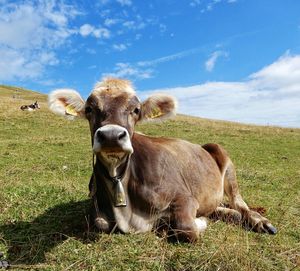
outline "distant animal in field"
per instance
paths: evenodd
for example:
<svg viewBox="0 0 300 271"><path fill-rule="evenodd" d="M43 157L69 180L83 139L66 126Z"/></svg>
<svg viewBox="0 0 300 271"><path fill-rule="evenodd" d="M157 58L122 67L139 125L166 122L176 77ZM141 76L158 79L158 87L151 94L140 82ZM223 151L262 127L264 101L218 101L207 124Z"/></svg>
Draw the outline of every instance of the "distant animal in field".
<svg viewBox="0 0 300 271"><path fill-rule="evenodd" d="M177 103L173 97L162 94L155 94L142 102L138 98L130 82L126 80L115 79L109 78L97 84L85 102L77 91L66 89L56 90L49 95L49 107L54 112L71 118L80 117L89 121L94 159L94 165L89 187L90 192L93 202L93 222L99 230L108 233L117 228L122 232L127 233L133 232L138 233L157 229L158 225L167 224L172 233L180 240L191 242L196 241L200 233L207 229L207 217L231 217L240 223L244 223L251 229L257 232L275 234L277 229L264 216L249 208L243 199L239 191L234 165L222 146L215 144L206 144L202 146L178 139L148 136L134 131L136 123L144 120L165 118L174 115ZM225 194L229 200L229 205L222 205Z"/></svg>
<svg viewBox="0 0 300 271"><path fill-rule="evenodd" d="M40 109L40 106L36 100L35 103L28 105L22 105L20 108L21 110L26 111L34 111L32 110Z"/></svg>

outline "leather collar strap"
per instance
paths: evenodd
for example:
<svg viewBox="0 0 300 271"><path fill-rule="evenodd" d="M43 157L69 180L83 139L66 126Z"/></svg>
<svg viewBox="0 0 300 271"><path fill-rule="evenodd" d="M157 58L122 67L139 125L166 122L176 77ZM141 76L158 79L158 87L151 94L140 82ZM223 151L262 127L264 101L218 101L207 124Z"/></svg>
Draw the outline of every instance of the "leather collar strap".
<svg viewBox="0 0 300 271"><path fill-rule="evenodd" d="M124 177L129 166L129 155L125 161L126 165L122 171L118 176L112 177L109 174L106 168L100 163L100 168L102 174L103 172L104 177L109 180L113 182L113 184L117 184L117 183L122 181ZM95 173L95 167L94 169L95 164L94 162L93 169ZM95 155L93 155L93 161L96 160L94 159Z"/></svg>

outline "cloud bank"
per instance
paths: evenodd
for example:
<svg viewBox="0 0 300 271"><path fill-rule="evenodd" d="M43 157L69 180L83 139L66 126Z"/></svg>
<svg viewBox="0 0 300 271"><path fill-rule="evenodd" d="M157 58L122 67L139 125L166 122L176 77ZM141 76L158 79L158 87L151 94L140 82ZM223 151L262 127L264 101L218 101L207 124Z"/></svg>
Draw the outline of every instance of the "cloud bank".
<svg viewBox="0 0 300 271"><path fill-rule="evenodd" d="M52 0L48 1L41 1L23 2L19 4L12 3L8 1L4 1L0 8L0 53L1 57L0 68L0 80L7 81L17 79L30 79L38 77L43 71L46 66L58 65L59 61L55 53L56 49L65 44L70 36L77 32L70 27L70 21L81 13L73 6Z"/></svg>
<svg viewBox="0 0 300 271"><path fill-rule="evenodd" d="M300 55L293 55L286 53L273 63L250 75L245 81L237 82L208 82L203 84L187 87L180 87L164 89L158 89L139 93L142 99L154 92L163 92L176 96L179 102L179 113L207 118L233 121L252 124L271 125L290 127L300 127Z"/></svg>
<svg viewBox="0 0 300 271"><path fill-rule="evenodd" d="M0 54L1 58L0 65L0 83L5 82L10 82L16 80L38 80L43 76L47 76L46 73L47 68L60 64L64 65L66 60L65 55L61 51L66 51L76 53L79 42L92 47L85 50L89 53L93 51L100 45L99 40L114 52L122 52L127 50L131 46L131 42L127 41L121 43L120 37L134 33L136 39L141 37L141 31L148 27L154 26L161 32L165 31L166 27L155 17L145 17L138 14L131 0L100 0L95 2L90 8L100 9L96 13L99 18L94 21L87 16L87 11L82 4L63 0L58 1L52 0L14 1L4 0L0 0ZM114 70L114 74L122 74L132 76L136 78L149 78L151 73L150 69L142 69L132 64L128 64L118 63ZM115 41L105 44L103 41L113 40ZM117 3L118 9L114 9Z"/></svg>

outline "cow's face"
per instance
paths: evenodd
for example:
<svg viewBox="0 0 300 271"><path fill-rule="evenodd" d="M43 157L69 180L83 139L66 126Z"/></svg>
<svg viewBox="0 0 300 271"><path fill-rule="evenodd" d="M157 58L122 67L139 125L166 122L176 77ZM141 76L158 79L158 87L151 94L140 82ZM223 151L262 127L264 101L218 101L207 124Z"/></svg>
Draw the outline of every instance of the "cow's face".
<svg viewBox="0 0 300 271"><path fill-rule="evenodd" d="M147 119L152 119L165 117L173 114L175 110L176 104L175 100L170 96L159 94L150 97L145 102L141 103L135 93L128 81L116 79L107 79L97 85L85 103L78 93L72 90L56 90L49 95L49 106L52 111L73 118L77 116L85 117L89 121L93 147L93 151L101 162L106 166L112 176L114 176L116 168L125 161L134 152L131 141L133 136L135 124L140 120Z"/></svg>
<svg viewBox="0 0 300 271"><path fill-rule="evenodd" d="M105 89L101 91L94 91L87 100L85 106L85 116L89 122L93 145L93 151L102 162L105 165L114 168L126 160L128 156L132 154L133 150L131 139L133 135L135 123L140 119L141 104L137 97L133 93L121 91L113 91L109 89Z"/></svg>

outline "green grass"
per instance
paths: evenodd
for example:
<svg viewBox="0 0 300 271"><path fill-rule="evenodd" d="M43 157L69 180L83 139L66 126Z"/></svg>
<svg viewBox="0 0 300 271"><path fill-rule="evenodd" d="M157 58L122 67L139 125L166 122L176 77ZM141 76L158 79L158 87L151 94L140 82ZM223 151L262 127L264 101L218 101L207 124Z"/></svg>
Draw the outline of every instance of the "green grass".
<svg viewBox="0 0 300 271"><path fill-rule="evenodd" d="M87 188L91 172L91 153L89 129L86 121L67 121L48 112L45 95L11 87L0 86L0 235L0 249L17 270L191 270L300 270L300 129L285 129L273 127L260 127L181 116L167 122L138 125L137 130L150 135L180 137L199 144L210 142L220 143L226 148L235 164L243 197L252 206L264 206L267 211L266 215L278 229L278 234L274 236L249 232L240 227L220 222L211 222L207 230L196 244L172 244L152 233L131 235L115 234L100 234L91 231L87 222L88 218L90 202ZM34 112L24 112L19 109L20 105L32 103L36 100L41 104L41 109Z"/></svg>

